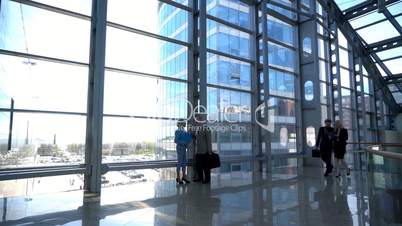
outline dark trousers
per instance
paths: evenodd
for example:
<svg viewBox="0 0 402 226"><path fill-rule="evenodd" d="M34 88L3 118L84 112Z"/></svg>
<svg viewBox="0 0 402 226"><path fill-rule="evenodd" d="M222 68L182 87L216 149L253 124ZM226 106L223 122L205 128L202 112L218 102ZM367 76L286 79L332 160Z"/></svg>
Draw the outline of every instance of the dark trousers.
<svg viewBox="0 0 402 226"><path fill-rule="evenodd" d="M210 182L211 176L211 171L207 164L207 154L196 154L196 169L198 177L198 179L204 182Z"/></svg>
<svg viewBox="0 0 402 226"><path fill-rule="evenodd" d="M327 172L332 172L333 167L332 162L332 152L331 150L327 150L323 149L325 150L321 150L321 157L324 162L325 162L327 170Z"/></svg>

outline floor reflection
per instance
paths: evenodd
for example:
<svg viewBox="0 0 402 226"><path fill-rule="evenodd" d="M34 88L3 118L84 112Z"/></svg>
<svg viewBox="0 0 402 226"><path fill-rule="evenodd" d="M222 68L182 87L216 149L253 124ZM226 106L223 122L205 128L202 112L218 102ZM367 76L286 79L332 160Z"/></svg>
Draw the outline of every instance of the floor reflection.
<svg viewBox="0 0 402 226"><path fill-rule="evenodd" d="M358 226L373 225L402 225L401 212L402 200L400 182L400 176L381 174L354 173L351 178L323 178L316 168L306 168L298 171L285 169L276 171L272 175L258 174L235 174L215 175L212 185L191 184L187 186L176 186L174 179L105 188L102 191L102 197L83 196L83 192L67 192L27 197L4 198L0 199L1 211L1 225L83 225L87 226L106 225L273 225L299 225L303 226L326 225Z"/></svg>

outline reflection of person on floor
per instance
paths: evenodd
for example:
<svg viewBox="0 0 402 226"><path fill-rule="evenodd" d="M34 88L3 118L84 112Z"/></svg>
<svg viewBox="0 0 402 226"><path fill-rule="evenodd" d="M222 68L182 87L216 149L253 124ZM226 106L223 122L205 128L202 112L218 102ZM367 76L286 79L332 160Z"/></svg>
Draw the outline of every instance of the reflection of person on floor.
<svg viewBox="0 0 402 226"><path fill-rule="evenodd" d="M192 139L192 138L191 134L186 131L185 130L186 123L180 120L177 124L178 129L175 132L175 136L174 141L176 144L176 148L178 161L177 166L177 175L176 182L180 184L186 183L190 183L186 176L187 160L186 151L187 153L187 146L191 143ZM180 178L180 168L182 171L182 178Z"/></svg>
<svg viewBox="0 0 402 226"><path fill-rule="evenodd" d="M348 226L352 226L353 224L351 213L348 206L347 197L347 186L344 187L342 191L337 183L335 188L336 192L334 190L334 182L332 177L329 177L326 181L326 185L324 189L315 193L315 197L319 204L319 208L322 218L322 225L334 225L335 221L337 225Z"/></svg>
<svg viewBox="0 0 402 226"><path fill-rule="evenodd" d="M210 186L186 186L187 194L180 197L177 202L177 206L176 225L200 225L207 226L214 225L213 221L213 217L214 213L218 213L220 210L220 199L216 197L211 197L211 190Z"/></svg>
<svg viewBox="0 0 402 226"><path fill-rule="evenodd" d="M334 154L336 161L336 169L337 173L336 177L340 177L341 175L341 171L340 173L341 165L347 172L348 177L350 174L350 170L347 165L344 159L344 156L346 152L346 148L348 137L348 132L343 126L342 121L338 120L335 123L336 126L335 131L334 150Z"/></svg>

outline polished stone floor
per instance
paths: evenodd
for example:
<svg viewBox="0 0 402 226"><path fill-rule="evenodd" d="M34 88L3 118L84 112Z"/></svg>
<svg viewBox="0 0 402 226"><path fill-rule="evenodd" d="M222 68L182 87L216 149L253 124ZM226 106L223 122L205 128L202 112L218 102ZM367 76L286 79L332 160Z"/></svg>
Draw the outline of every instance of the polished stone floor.
<svg viewBox="0 0 402 226"><path fill-rule="evenodd" d="M174 178L152 182L148 182L103 188L101 198L88 196L83 198L83 191L74 191L49 194L35 195L27 197L10 197L0 199L0 225L84 225L88 226L105 225L189 225L193 226L224 225L232 226L239 225L265 225L286 226L290 225L311 226L363 226L402 225L402 177L398 175L378 173L354 172L350 178L345 177L339 178L332 177L324 178L319 168L307 168L299 169L287 168L275 170L272 174L264 174L245 172L235 172L223 174L217 174L213 176L211 185L193 184L186 186L176 186Z"/></svg>

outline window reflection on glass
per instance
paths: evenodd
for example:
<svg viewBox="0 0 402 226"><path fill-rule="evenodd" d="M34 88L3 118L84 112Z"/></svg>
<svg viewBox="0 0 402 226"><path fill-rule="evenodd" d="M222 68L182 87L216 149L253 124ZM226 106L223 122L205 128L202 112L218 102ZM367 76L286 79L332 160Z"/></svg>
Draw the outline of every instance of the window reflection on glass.
<svg viewBox="0 0 402 226"><path fill-rule="evenodd" d="M249 90L251 89L251 64L245 62L222 56L210 53L207 53L207 83L212 84L231 87L244 89Z"/></svg>
<svg viewBox="0 0 402 226"><path fill-rule="evenodd" d="M232 55L242 57L247 59L251 59L250 45L251 43L251 36L247 33L241 31L216 22L211 20L207 20L207 48L211 49Z"/></svg>
<svg viewBox="0 0 402 226"><path fill-rule="evenodd" d="M84 175L80 174L72 174L70 175L55 176L45 177L38 177L26 179L8 180L0 181L0 194L2 194L2 197L16 197L21 196L30 197L35 195L46 194L52 194L51 202L56 203L63 203L63 206L65 206L66 198L72 197L60 192L70 191L68 192L78 191L83 189L84 185ZM78 193L71 193L74 195L82 195L82 191ZM69 210L70 206L69 204L66 210ZM29 198L25 199L29 201ZM61 194L60 196L57 194Z"/></svg>
<svg viewBox="0 0 402 226"><path fill-rule="evenodd" d="M311 126L310 126L306 128L306 141L308 146L311 147L315 146L316 138L315 128Z"/></svg>
<svg viewBox="0 0 402 226"><path fill-rule="evenodd" d="M312 54L312 42L310 37L305 37L303 40L303 56L308 57Z"/></svg>
<svg viewBox="0 0 402 226"><path fill-rule="evenodd" d="M268 15L267 21L268 25L268 36L271 38L289 45L294 45L295 29L293 26L276 18L272 16Z"/></svg>
<svg viewBox="0 0 402 226"><path fill-rule="evenodd" d="M295 98L295 86L294 75L293 75L289 73L278 71L279 70L270 69L269 72L269 87L270 87L269 91L271 95L272 95L291 98Z"/></svg>
<svg viewBox="0 0 402 226"><path fill-rule="evenodd" d="M269 57L268 55L269 63L270 65L275 66L279 68L293 72L295 69L295 53L293 50L271 42L269 42L268 45L268 51Z"/></svg>
<svg viewBox="0 0 402 226"><path fill-rule="evenodd" d="M106 54L106 66L116 68L130 70L138 72L146 73L183 79L187 79L187 47L180 45L133 33L110 27L107 27ZM143 49L146 45L147 51L138 51L139 49Z"/></svg>
<svg viewBox="0 0 402 226"><path fill-rule="evenodd" d="M310 81L306 81L304 85L304 94L305 100L310 101L312 101L314 98L314 89L313 82L309 80Z"/></svg>
<svg viewBox="0 0 402 226"><path fill-rule="evenodd" d="M155 0L139 1L114 0L112 1L108 1L108 5L107 20L119 24L157 34L182 41L188 41L188 24L189 12L175 7L171 5Z"/></svg>
<svg viewBox="0 0 402 226"><path fill-rule="evenodd" d="M268 121L275 124L294 124L296 123L295 110L295 102L296 101L287 99L273 97L269 99L268 104L268 108L271 113L268 117L269 117Z"/></svg>
<svg viewBox="0 0 402 226"><path fill-rule="evenodd" d="M237 0L224 0L226 1L218 0L207 0L207 13L218 18L239 26L247 28L250 28L250 6L247 4Z"/></svg>
<svg viewBox="0 0 402 226"><path fill-rule="evenodd" d="M292 125L278 125L274 127L274 131L271 135L271 146L272 154L297 153L296 138L296 126Z"/></svg>
<svg viewBox="0 0 402 226"><path fill-rule="evenodd" d="M239 132L241 131L228 130L230 131L218 130L212 130L212 149L217 152L222 156L251 156L252 154L251 124L242 124L242 126L245 126L246 130ZM229 128L230 125L222 123L218 123L220 124L215 124L210 126L221 126L221 128L225 128L225 127Z"/></svg>
<svg viewBox="0 0 402 226"><path fill-rule="evenodd" d="M89 56L90 26L89 21L56 13L49 11L10 1L2 1L0 16L2 20L0 28L0 48L7 50L58 58L75 61L84 62L88 62Z"/></svg>
<svg viewBox="0 0 402 226"><path fill-rule="evenodd" d="M249 93L235 91L208 87L207 90L207 101L208 119L212 121L227 122L251 122L251 94Z"/></svg>
<svg viewBox="0 0 402 226"><path fill-rule="evenodd" d="M279 6L270 4L268 2L267 6L268 8L273 10L291 19L297 19L297 14L291 11ZM289 7L293 7L293 1L287 0L272 0L275 2L283 5Z"/></svg>

